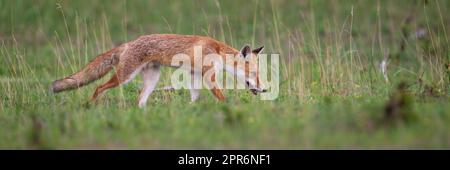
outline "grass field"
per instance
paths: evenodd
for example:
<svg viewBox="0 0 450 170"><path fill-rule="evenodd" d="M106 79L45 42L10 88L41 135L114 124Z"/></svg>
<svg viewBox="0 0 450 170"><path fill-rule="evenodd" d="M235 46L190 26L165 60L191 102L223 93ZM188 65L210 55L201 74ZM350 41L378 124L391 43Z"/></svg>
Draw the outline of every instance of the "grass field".
<svg viewBox="0 0 450 170"><path fill-rule="evenodd" d="M52 1L0 0L0 149L83 149L87 148L114 149L384 149L388 148L405 149L450 149L450 1L440 0L377 0L251 1L209 1L203 0L181 1L149 1L139 0L131 1L109 0ZM202 91L199 101L191 105L188 90L170 91L157 91L152 94L145 109L136 108L136 100L142 81L139 77L129 84L109 91L101 97L98 105L85 105L96 86L108 79L108 75L92 84L77 90L55 95L49 92L50 82L77 71L98 54L119 44L135 39L141 34L168 33L208 35L240 49L246 43L255 46L265 45L265 53L280 53L280 96L274 101L262 101L245 90L225 90L227 101L220 103L206 90ZM169 86L172 69L163 69L162 80L157 86ZM384 75L379 64L387 60Z"/></svg>

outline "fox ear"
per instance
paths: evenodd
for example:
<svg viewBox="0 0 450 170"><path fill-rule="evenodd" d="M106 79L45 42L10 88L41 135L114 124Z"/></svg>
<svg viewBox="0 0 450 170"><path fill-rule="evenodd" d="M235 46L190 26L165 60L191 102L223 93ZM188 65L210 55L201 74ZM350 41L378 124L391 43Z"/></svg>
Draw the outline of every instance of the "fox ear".
<svg viewBox="0 0 450 170"><path fill-rule="evenodd" d="M240 52L244 58L248 55L246 54L249 54L251 51L251 49L249 45L245 45L240 51Z"/></svg>
<svg viewBox="0 0 450 170"><path fill-rule="evenodd" d="M264 46L262 46L258 48L253 50L252 52L255 54L259 54L264 48Z"/></svg>

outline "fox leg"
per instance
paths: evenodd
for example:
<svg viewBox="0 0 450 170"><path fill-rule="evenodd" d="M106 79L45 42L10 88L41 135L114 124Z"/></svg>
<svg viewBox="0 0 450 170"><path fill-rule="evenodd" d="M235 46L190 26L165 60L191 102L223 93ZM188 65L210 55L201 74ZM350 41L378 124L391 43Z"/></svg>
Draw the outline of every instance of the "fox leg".
<svg viewBox="0 0 450 170"><path fill-rule="evenodd" d="M190 84L191 86L189 87L191 99L191 103L195 102L199 97L200 93L200 89L197 89L199 88L195 86L195 82L197 82L201 83L202 79L201 80L201 75L198 73L191 72L191 76L192 80L195 80Z"/></svg>
<svg viewBox="0 0 450 170"><path fill-rule="evenodd" d="M211 77L207 78L206 77L206 82L209 87L209 88L215 97L220 101L225 101L225 98L223 94L221 89L218 88L215 78L215 72Z"/></svg>
<svg viewBox="0 0 450 170"><path fill-rule="evenodd" d="M147 67L142 70L141 75L144 82L144 86L139 96L138 105L140 108L144 107L150 94L153 92L159 79L160 75L160 70L159 65L148 64Z"/></svg>
<svg viewBox="0 0 450 170"><path fill-rule="evenodd" d="M220 101L225 101L225 98L222 92L222 90L216 88L212 88L211 90L215 97Z"/></svg>
<svg viewBox="0 0 450 170"><path fill-rule="evenodd" d="M92 102L94 102L96 101L98 96L102 94L105 90L118 86L120 83L118 78L116 74L114 74L111 78L110 80L103 84L97 87L91 99Z"/></svg>
<svg viewBox="0 0 450 170"><path fill-rule="evenodd" d="M99 96L107 90L111 88L113 88L126 83L130 81L134 78L136 74L140 72L144 65L137 67L133 67L125 65L119 63L118 68L117 66L116 72L111 78L110 80L103 84L97 87L91 99L92 102L95 102ZM123 69L121 68L128 68L127 70Z"/></svg>
<svg viewBox="0 0 450 170"><path fill-rule="evenodd" d="M198 89L190 89L191 101L191 103L195 102L199 97L200 93L200 90Z"/></svg>

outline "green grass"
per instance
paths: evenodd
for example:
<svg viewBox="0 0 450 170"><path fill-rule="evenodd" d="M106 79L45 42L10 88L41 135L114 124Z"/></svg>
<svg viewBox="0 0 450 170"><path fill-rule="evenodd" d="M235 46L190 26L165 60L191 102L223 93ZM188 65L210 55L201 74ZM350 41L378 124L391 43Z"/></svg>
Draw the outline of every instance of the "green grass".
<svg viewBox="0 0 450 170"><path fill-rule="evenodd" d="M24 0L9 1L0 0L0 127L0 148L38 149L91 148L126 149L130 148L157 149L331 149L421 148L448 149L450 145L450 49L449 37L450 31L450 2L441 0L417 1L404 0L394 1L330 1L326 0L308 1L137 1L42 1L30 3ZM121 43L134 39L140 35L153 33L170 33L207 35L227 43L236 48L249 44L253 46L266 45L265 53L279 53L281 58L280 79L280 95L275 101L263 101L244 90L226 90L227 101L223 103L216 101L208 91L203 90L198 102L189 105L189 92L185 90L171 92L157 91L151 95L145 109L137 109L136 100L141 82L140 77L126 85L109 91L102 97L97 105L85 105L96 86L108 79L109 75L82 89L54 95L49 92L49 86L52 81L77 71L96 55ZM378 66L385 56L390 56L387 69L388 83L384 78ZM164 69L159 86L169 85L171 69ZM404 90L396 88L402 82L407 83ZM421 30L426 32L422 38L415 35ZM395 108L391 113L385 108Z"/></svg>

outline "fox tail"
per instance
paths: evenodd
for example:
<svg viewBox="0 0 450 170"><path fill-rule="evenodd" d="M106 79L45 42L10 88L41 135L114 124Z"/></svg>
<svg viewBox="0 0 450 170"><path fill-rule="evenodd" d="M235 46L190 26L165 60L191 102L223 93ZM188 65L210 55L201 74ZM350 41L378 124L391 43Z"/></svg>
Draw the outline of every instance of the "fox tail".
<svg viewBox="0 0 450 170"><path fill-rule="evenodd" d="M97 56L96 58L89 62L87 66L78 72L66 77L62 79L56 80L51 84L51 89L54 93L58 93L63 91L76 89L83 86L88 84L102 77L110 71L119 61L120 54L124 51L125 47L124 45L121 45Z"/></svg>

